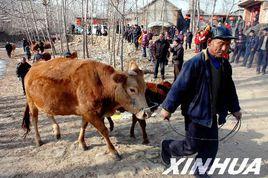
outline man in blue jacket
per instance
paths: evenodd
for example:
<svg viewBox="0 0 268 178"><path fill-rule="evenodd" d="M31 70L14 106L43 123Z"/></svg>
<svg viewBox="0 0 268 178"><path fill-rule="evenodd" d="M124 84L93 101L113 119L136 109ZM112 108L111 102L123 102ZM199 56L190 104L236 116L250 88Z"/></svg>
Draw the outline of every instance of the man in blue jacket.
<svg viewBox="0 0 268 178"><path fill-rule="evenodd" d="M221 56L229 50L231 39L234 39L229 30L222 26L220 27L215 27L212 31L211 36L208 40L208 47L206 51L201 52L185 63L181 71L166 98L162 104L162 109L161 113L164 119L169 119L172 113L181 105L182 114L185 118L185 124L186 136L184 140L163 140L161 144L161 158L166 165L170 165L170 157L178 157L190 155L197 153L196 158L201 158L204 164L208 158L215 159L218 149L218 124L223 124L229 111L239 120L242 116L234 83L232 79L232 69L230 63Z"/></svg>
<svg viewBox="0 0 268 178"><path fill-rule="evenodd" d="M266 69L268 62L268 28L266 28L262 30L262 34L263 34L260 38L259 40L259 44L257 49L258 51L258 57L257 70L257 74L259 74L261 69L261 65L262 67L262 74L264 75L266 73Z"/></svg>
<svg viewBox="0 0 268 178"><path fill-rule="evenodd" d="M251 68L253 62L254 56L258 46L258 37L256 37L255 32L254 30L251 30L248 37L247 36L246 47L246 51L244 57L243 63L242 66L246 66L246 64L248 68Z"/></svg>

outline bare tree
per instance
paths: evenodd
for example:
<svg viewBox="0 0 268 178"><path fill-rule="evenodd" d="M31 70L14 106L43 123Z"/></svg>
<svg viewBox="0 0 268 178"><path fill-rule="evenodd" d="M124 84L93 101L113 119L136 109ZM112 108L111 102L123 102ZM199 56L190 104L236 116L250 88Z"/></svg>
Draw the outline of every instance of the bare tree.
<svg viewBox="0 0 268 178"><path fill-rule="evenodd" d="M213 9L211 17L211 27L213 24L213 19L215 11L215 7L216 7L217 0L213 0Z"/></svg>
<svg viewBox="0 0 268 178"><path fill-rule="evenodd" d="M51 38L50 29L48 15L48 8L50 1L51 0L43 0L43 4L45 8L45 14L46 30L47 34L52 50L52 54L55 59L56 50L55 49L54 43L53 43Z"/></svg>
<svg viewBox="0 0 268 178"><path fill-rule="evenodd" d="M88 43L88 34L87 36L88 24L89 24L88 21L88 12L89 0L86 0L86 8L85 12L86 26L85 42L86 54L87 58L89 58Z"/></svg>
<svg viewBox="0 0 268 178"><path fill-rule="evenodd" d="M67 5L66 7L67 2L66 1L68 0L62 0L62 7L63 11L62 9L62 14L64 25L64 34L66 41L66 43L67 51L70 52L68 40L67 29L67 24L66 13Z"/></svg>
<svg viewBox="0 0 268 178"><path fill-rule="evenodd" d="M24 8L23 3L24 2L20 1L20 4L22 12L22 17L24 24L26 28L27 35L28 41L32 42L32 39L30 33L28 22L26 20L26 16L25 18L26 14Z"/></svg>
<svg viewBox="0 0 268 178"><path fill-rule="evenodd" d="M124 62L123 57L124 59L123 53L124 55L124 49L123 44L124 46L124 40L123 36L125 32L125 27L124 29L125 23L125 10L126 0L123 0L123 13L122 17L121 32L121 48L120 59L121 69L123 72L124 68Z"/></svg>
<svg viewBox="0 0 268 178"><path fill-rule="evenodd" d="M33 8L32 1L33 0L29 0L30 8L32 15L33 22L36 34L37 40L40 41L40 39L37 26L37 22ZM35 39L36 41L36 38Z"/></svg>
<svg viewBox="0 0 268 178"><path fill-rule="evenodd" d="M57 31L59 34L60 41L61 55L63 52L63 47L62 32L62 21L61 19L63 18L60 18L60 14L62 14L62 8L60 8L58 0L56 0L57 10L57 19L58 27L57 25L58 31Z"/></svg>
<svg viewBox="0 0 268 178"><path fill-rule="evenodd" d="M230 6L228 10L226 12L226 17L225 22L226 22L229 16L232 12L235 6L236 5L241 1L237 0L232 0L231 4L230 2L226 2L226 0L224 0L223 3L224 3L223 6L228 6L229 5Z"/></svg>
<svg viewBox="0 0 268 178"><path fill-rule="evenodd" d="M196 4L197 14L198 17L196 18L198 19L197 22L195 30L200 28L200 0L196 0ZM197 31L194 31L194 35L195 33Z"/></svg>

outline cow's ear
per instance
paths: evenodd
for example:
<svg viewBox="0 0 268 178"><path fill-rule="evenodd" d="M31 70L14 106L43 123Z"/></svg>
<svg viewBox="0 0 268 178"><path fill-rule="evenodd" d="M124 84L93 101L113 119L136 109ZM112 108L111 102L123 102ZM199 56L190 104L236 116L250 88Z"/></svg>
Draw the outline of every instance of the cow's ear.
<svg viewBox="0 0 268 178"><path fill-rule="evenodd" d="M125 83L127 79L127 75L126 75L122 73L116 73L112 75L112 79L117 83Z"/></svg>
<svg viewBox="0 0 268 178"><path fill-rule="evenodd" d="M131 70L136 71L134 70L139 70L139 68L137 64L134 60L133 60L129 62L129 68L127 69Z"/></svg>

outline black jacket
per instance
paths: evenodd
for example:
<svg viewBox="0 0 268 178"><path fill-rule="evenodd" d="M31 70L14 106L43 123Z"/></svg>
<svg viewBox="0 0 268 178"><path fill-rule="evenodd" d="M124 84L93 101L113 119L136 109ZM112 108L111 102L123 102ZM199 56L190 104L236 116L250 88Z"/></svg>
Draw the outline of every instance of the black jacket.
<svg viewBox="0 0 268 178"><path fill-rule="evenodd" d="M163 62L167 61L168 51L170 45L168 41L164 39L163 40L159 40L159 38L155 43L154 55L156 60L159 62Z"/></svg>
<svg viewBox="0 0 268 178"><path fill-rule="evenodd" d="M27 40L23 40L23 47L29 46L30 45L28 41Z"/></svg>
<svg viewBox="0 0 268 178"><path fill-rule="evenodd" d="M176 80L172 86L166 98L162 104L162 108L172 113L176 110L179 105L181 105L182 114L190 118L193 122L207 127L211 127L212 123L213 116L211 111L212 109L212 105L211 103L212 99L211 82L210 59L208 58L207 51L198 54L191 59L186 62ZM228 111L232 113L236 112L240 110L240 108L235 86L232 77L232 68L230 64L227 59L222 59L222 63L221 66L222 70L221 75L221 85L218 98L217 107L217 113L219 116L219 124L225 123Z"/></svg>
<svg viewBox="0 0 268 178"><path fill-rule="evenodd" d="M9 43L8 42L5 46L6 50L7 51L11 52L12 50L12 45Z"/></svg>
<svg viewBox="0 0 268 178"><path fill-rule="evenodd" d="M24 78L31 67L31 65L30 64L26 62L24 63L21 62L17 64L17 68L16 71L17 77Z"/></svg>
<svg viewBox="0 0 268 178"><path fill-rule="evenodd" d="M192 41L193 36L192 32L187 32L186 37L186 41L187 43L191 43Z"/></svg>
<svg viewBox="0 0 268 178"><path fill-rule="evenodd" d="M259 40L259 41L258 45L257 50L260 50L263 42L264 40L264 36L261 36ZM265 48L267 52L268 49L268 40L267 38Z"/></svg>
<svg viewBox="0 0 268 178"><path fill-rule="evenodd" d="M174 64L179 63L183 63L184 51L184 50L182 45L178 45L178 46L171 48L170 51L173 55L172 56L172 60Z"/></svg>

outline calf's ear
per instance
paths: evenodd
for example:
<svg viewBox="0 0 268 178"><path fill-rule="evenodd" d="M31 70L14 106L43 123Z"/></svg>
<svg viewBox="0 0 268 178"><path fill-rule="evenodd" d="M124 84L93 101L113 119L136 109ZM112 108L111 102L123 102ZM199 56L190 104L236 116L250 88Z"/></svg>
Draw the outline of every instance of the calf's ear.
<svg viewBox="0 0 268 178"><path fill-rule="evenodd" d="M117 83L125 83L127 79L127 75L126 75L122 73L116 73L112 75L112 79Z"/></svg>

